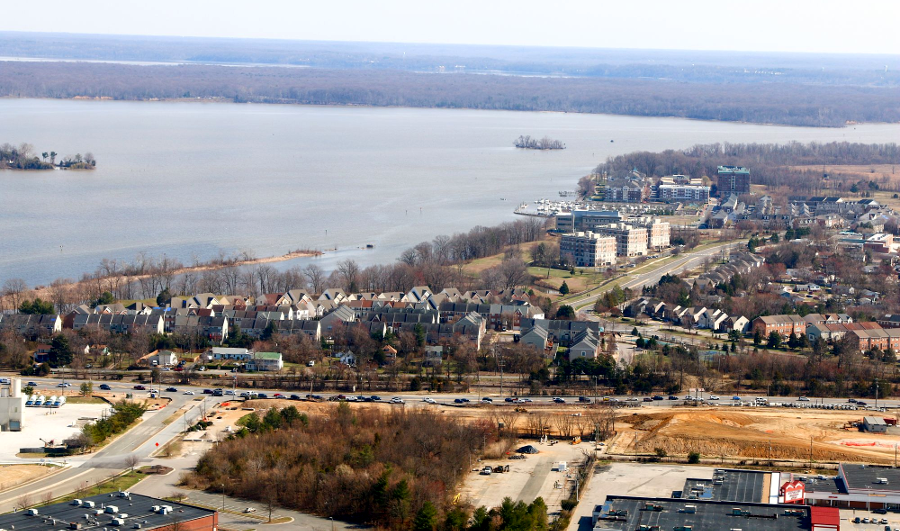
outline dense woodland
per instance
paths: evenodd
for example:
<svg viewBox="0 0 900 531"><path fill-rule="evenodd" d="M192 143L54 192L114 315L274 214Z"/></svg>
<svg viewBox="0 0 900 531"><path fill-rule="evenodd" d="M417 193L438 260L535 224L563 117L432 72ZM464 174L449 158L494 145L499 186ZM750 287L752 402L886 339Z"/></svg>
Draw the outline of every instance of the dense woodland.
<svg viewBox="0 0 900 531"><path fill-rule="evenodd" d="M483 444L495 441L495 431L488 426L469 425L428 411L397 409L390 412L352 409L345 403L333 408L325 415L308 417L298 413L295 408L271 409L260 419L254 412L240 422L245 427L233 437L211 449L198 461L195 474L188 480L196 485L218 490L222 484L229 495L351 521L367 523L390 529L433 529L452 508L449 499L457 484L468 471ZM419 519L425 519L429 525L420 525ZM468 518L463 514L463 529Z"/></svg>
<svg viewBox="0 0 900 531"><path fill-rule="evenodd" d="M751 182L776 188L785 187L791 195L816 193L829 185L829 180L836 181L832 187L840 191L844 186L840 175L826 175L816 166L831 165L857 165L900 164L900 146L894 143L886 144L867 144L840 142L803 144L797 141L784 144L718 144L697 145L684 150L668 150L660 152L634 152L609 158L595 168L594 173L612 176L627 174L635 169L648 176L655 177L678 174L699 178L710 177L715 181L718 165L732 165L748 167L751 171ZM584 179L578 184L583 194L592 188L589 177ZM887 187L891 183L875 183ZM851 191L848 182L845 191ZM796 166L808 166L804 170Z"/></svg>
<svg viewBox="0 0 900 531"><path fill-rule="evenodd" d="M327 104L548 111L682 117L698 119L817 126L842 126L849 122L900 122L895 93L891 88L844 85L800 85L785 83L765 83L675 82L669 79L598 77L537 77L422 73L392 70L358 69L353 70L269 67L233 67L198 65L160 66L90 63L0 62L0 96L60 98L86 97L125 100L174 99L221 99L237 102L288 104Z"/></svg>

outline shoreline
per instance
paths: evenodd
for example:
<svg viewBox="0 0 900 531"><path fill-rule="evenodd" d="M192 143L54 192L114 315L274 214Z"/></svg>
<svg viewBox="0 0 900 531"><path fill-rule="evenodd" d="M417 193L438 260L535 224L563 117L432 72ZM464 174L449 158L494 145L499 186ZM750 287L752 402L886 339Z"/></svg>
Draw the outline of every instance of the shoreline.
<svg viewBox="0 0 900 531"><path fill-rule="evenodd" d="M314 250L304 250L299 249L280 255L236 260L225 263L203 263L190 266L184 266L165 273L169 275L176 276L194 272L214 271L234 267L240 267L281 262L301 258L316 257L324 255L324 251ZM71 289L86 284L100 281L108 285L111 281L115 280L117 284L121 282L132 282L149 278L157 273L146 273L137 275L114 275L77 281L53 287L44 285L36 286L26 291L43 300L51 300L52 294L50 289ZM0 301L7 302L6 297L0 296Z"/></svg>
<svg viewBox="0 0 900 531"><path fill-rule="evenodd" d="M697 122L797 128L820 129L843 129L858 125L896 125L900 122L848 122L839 126L815 126L773 122L758 122L706 119L672 115L660 115L654 116L630 114L598 113L558 110L532 110L494 109L463 107L404 106L398 105L376 105L360 103L316 103L286 102L282 103L262 102L249 102L237 103L231 99L222 97L123 99L117 99L106 96L97 97L83 96L75 96L63 98L1 95L0 100L32 100L55 101L90 102L164 103L183 103L249 105L350 108L435 110L440 111L480 111L495 112L553 114L570 114L584 116L596 116L625 117L641 119L660 119L687 120Z"/></svg>

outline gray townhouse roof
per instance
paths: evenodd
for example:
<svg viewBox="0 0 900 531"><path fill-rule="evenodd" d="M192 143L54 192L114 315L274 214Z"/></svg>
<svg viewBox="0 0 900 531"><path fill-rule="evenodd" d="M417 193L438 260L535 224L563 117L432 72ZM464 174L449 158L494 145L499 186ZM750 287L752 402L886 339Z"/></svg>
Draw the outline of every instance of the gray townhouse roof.
<svg viewBox="0 0 900 531"><path fill-rule="evenodd" d="M14 331L22 335L37 335L43 332L52 332L55 326L55 322L61 318L57 315L17 314L7 314L2 316L2 320L0 320L0 330L9 330Z"/></svg>

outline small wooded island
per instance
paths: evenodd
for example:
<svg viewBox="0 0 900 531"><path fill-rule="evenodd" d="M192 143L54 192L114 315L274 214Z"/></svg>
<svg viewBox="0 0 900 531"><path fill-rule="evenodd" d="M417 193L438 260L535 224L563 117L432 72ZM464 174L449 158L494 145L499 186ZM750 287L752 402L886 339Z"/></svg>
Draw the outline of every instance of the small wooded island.
<svg viewBox="0 0 900 531"><path fill-rule="evenodd" d="M33 170L70 169L82 169L91 170L96 168L96 158L89 152L83 156L79 153L74 156L65 156L57 162L58 153L54 151L42 152L39 157L30 144L24 143L16 147L4 142L0 147L0 169Z"/></svg>
<svg viewBox="0 0 900 531"><path fill-rule="evenodd" d="M515 147L525 149L550 150L565 149L565 144L558 140L553 140L546 136L539 140L528 135L521 136L514 142Z"/></svg>

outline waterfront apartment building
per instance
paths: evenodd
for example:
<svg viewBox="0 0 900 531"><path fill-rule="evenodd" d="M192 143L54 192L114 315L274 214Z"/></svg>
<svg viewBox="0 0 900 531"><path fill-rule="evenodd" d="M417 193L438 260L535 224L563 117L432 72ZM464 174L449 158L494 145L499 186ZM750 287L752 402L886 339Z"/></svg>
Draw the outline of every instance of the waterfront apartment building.
<svg viewBox="0 0 900 531"><path fill-rule="evenodd" d="M721 197L727 197L732 194L740 195L750 193L750 170L744 167L730 166L718 166L718 183L717 181L718 195Z"/></svg>
<svg viewBox="0 0 900 531"><path fill-rule="evenodd" d="M617 256L629 257L646 255L648 248L648 229L643 227L635 227L621 223L602 226L597 226L593 231L599 234L606 236L612 236L616 238L617 246Z"/></svg>
<svg viewBox="0 0 900 531"><path fill-rule="evenodd" d="M560 255L569 257L577 267L597 267L616 264L617 240L614 236L605 236L588 231L589 232L579 232L563 235L560 241Z"/></svg>
<svg viewBox="0 0 900 531"><path fill-rule="evenodd" d="M701 185L689 184L660 184L658 187L658 200L667 203L679 202L700 203L704 204L708 202L710 194L710 187Z"/></svg>
<svg viewBox="0 0 900 531"><path fill-rule="evenodd" d="M650 194L650 188L646 181L638 177L629 177L625 178L612 178L607 181L604 194L604 201L611 202L617 202L638 203L643 202L649 198Z"/></svg>
<svg viewBox="0 0 900 531"><path fill-rule="evenodd" d="M556 228L559 232L568 233L581 232L593 230L593 226L619 222L622 218L618 211L600 211L580 209L576 209L571 212L561 212L556 215Z"/></svg>

